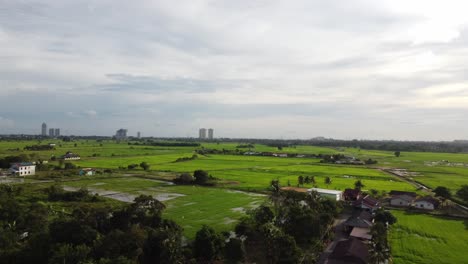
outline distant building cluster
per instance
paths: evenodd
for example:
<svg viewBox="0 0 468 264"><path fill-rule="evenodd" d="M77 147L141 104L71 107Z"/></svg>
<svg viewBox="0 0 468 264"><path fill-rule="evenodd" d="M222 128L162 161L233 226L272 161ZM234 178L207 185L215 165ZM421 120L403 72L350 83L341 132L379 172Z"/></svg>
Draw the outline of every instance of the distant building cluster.
<svg viewBox="0 0 468 264"><path fill-rule="evenodd" d="M214 137L214 129L210 128L208 130L208 135L207 133L207 129L205 128L200 128L199 131L199 139L207 139L212 140Z"/></svg>
<svg viewBox="0 0 468 264"><path fill-rule="evenodd" d="M60 128L49 128L48 132L50 132L47 135L47 124L45 123L43 123L41 127L41 135L44 137L48 136L51 137L59 137L60 135Z"/></svg>
<svg viewBox="0 0 468 264"><path fill-rule="evenodd" d="M116 131L115 138L118 140L123 140L127 139L127 131L129 130L125 129L120 129Z"/></svg>

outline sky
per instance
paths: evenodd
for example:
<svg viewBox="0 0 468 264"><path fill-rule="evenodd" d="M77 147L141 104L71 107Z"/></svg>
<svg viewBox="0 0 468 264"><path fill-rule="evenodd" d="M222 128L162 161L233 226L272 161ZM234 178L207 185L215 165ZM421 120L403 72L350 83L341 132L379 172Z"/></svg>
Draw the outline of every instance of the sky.
<svg viewBox="0 0 468 264"><path fill-rule="evenodd" d="M40 1L0 0L0 134L21 133L38 135L43 121L50 127L59 127L64 135L113 135L118 128L126 128L133 137L139 131L145 136L168 137L196 137L200 127L213 128L216 137L306 139L319 136L344 139L443 140L468 139L468 1L376 0L298 0L290 1L256 0L219 1L197 0L178 1L154 0L123 1L49 0Z"/></svg>

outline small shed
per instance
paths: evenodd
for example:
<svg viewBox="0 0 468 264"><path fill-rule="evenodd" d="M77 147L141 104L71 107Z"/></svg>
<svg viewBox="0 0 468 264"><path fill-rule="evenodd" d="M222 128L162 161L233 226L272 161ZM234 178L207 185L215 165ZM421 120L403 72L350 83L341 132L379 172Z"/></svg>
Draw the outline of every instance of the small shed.
<svg viewBox="0 0 468 264"><path fill-rule="evenodd" d="M80 170L79 173L80 176L92 176L96 174L96 170L91 168L84 168Z"/></svg>
<svg viewBox="0 0 468 264"><path fill-rule="evenodd" d="M337 201L343 200L343 192L338 190L333 190L317 188L312 188L307 191L310 193L313 191L317 192L321 197L323 197L331 199Z"/></svg>

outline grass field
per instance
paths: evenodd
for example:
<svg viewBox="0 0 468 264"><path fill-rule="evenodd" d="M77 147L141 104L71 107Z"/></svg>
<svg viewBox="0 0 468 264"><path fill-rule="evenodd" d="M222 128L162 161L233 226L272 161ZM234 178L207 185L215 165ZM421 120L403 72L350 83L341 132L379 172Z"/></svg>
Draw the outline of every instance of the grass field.
<svg viewBox="0 0 468 264"><path fill-rule="evenodd" d="M71 187L86 187L103 191L119 192L133 197L140 194L150 194L160 199L171 195L177 197L163 202L168 206L164 214L184 227L186 236L191 239L202 224L207 224L219 231L230 230L238 219L243 215L243 210L251 208L264 201L264 197L237 191L266 191L272 179L279 179L281 185L285 186L289 182L296 187L298 176L314 176L318 187L341 190L352 187L358 178L365 185L364 190L375 189L381 191L399 190L416 191L412 185L382 171L378 168L404 168L420 174L413 178L431 187L446 186L454 192L463 184L468 184L468 167L448 166L444 163L427 166L432 162L446 160L459 163L468 163L468 154L413 152L402 152L400 157L395 157L393 152L385 151L363 150L352 148L332 148L308 146L296 146L279 151L275 148L263 145L255 145L254 151L263 152L279 152L309 154L325 154L342 153L362 159L373 158L379 163L371 166L359 166L324 164L313 158L286 158L233 155L199 155L198 159L176 163L177 158L193 156L196 147L133 146L124 142L83 140L72 142L63 142L58 140L42 141L0 141L0 157L9 155L34 154L43 159L49 159L52 155L60 156L69 151L79 154L82 159L73 163L81 167L108 168L113 169L143 162L147 162L151 167L149 172L143 172L141 168L114 172L113 177L101 176L94 178L83 177L78 181L69 181L64 184ZM455 249L459 240L451 232L467 234L462 222L422 215L405 215L400 212L396 212L399 222L392 233L392 244L394 248L396 263L424 263L424 240L437 245L429 249L431 254L438 246L448 252L452 245ZM190 173L198 169L206 170L215 177L221 179L217 188L209 188L186 186L172 186L164 182L134 177L121 177L127 174L140 174L152 177L170 179L179 173L186 172ZM23 151L25 145L45 144L51 142L56 143L56 149L49 151ZM202 143L204 148L235 150L238 143ZM430 238L440 235L440 239L428 240L409 233L426 232ZM328 187L323 183L326 176L332 178L332 182ZM459 255L447 258L458 261ZM40 172L45 176L51 172ZM249 150L242 147L241 152ZM312 187L311 183L303 187ZM462 239L468 240L464 235ZM58 161L51 164L57 165Z"/></svg>
<svg viewBox="0 0 468 264"><path fill-rule="evenodd" d="M380 162L375 167L383 167L402 168L407 169L413 172L418 172L420 176L414 176L413 178L431 188L434 188L438 186L447 186L453 193L463 185L468 183L468 154L424 152L402 152L400 157L395 157L393 152L384 151L362 150L348 148L343 151L345 152L363 158L369 157ZM438 162L443 160L451 162L446 164L445 163L433 165L428 165L432 162ZM454 163L459 163L466 164L466 166L455 166Z"/></svg>
<svg viewBox="0 0 468 264"><path fill-rule="evenodd" d="M163 200L168 197L173 197L173 199L163 201L167 207L164 212L164 216L175 221L184 228L184 233L189 239L193 239L196 232L200 229L203 224L206 224L218 231L227 231L231 230L239 218L243 216L245 211L259 205L265 200L265 196L261 195L236 191L225 189L194 186L180 186L170 185L166 182L152 180L126 176L128 177L101 177L97 178L85 177L78 181L63 182L63 186L78 187L85 187L94 190L98 190L119 192L134 197L141 194L150 195L156 198Z"/></svg>
<svg viewBox="0 0 468 264"><path fill-rule="evenodd" d="M417 264L436 263L440 264L463 263L467 263L468 235L468 220L451 219L421 214L410 214L400 211L391 211L397 217L398 221L391 229L389 240L391 244L394 261L395 264Z"/></svg>

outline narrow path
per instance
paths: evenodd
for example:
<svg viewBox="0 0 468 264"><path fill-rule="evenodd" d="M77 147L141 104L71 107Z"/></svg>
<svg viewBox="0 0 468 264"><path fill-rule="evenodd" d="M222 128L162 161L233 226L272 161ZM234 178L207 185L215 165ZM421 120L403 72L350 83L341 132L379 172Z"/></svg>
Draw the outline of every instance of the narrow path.
<svg viewBox="0 0 468 264"><path fill-rule="evenodd" d="M318 260L317 264L323 264L327 263L329 255L332 253L336 245L339 241L342 241L348 239L349 235L344 231L344 223L351 215L351 214L347 212L342 212L335 220L333 228L335 233L334 234L334 238L332 242L331 242L320 256L319 260Z"/></svg>
<svg viewBox="0 0 468 264"><path fill-rule="evenodd" d="M422 184L418 183L413 180L393 172L389 169L378 168L380 169L377 169L383 172L388 173L414 186L418 189L420 189L429 194L431 193L431 189L428 187Z"/></svg>

